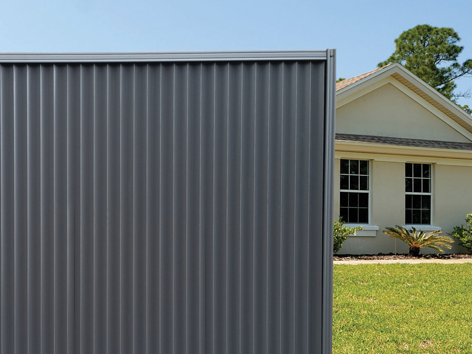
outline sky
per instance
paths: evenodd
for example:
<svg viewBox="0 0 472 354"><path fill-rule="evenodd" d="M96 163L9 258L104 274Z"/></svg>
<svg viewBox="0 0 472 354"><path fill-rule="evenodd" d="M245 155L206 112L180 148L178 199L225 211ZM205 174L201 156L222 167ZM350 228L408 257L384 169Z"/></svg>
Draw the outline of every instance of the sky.
<svg viewBox="0 0 472 354"><path fill-rule="evenodd" d="M3 0L0 15L0 52L108 52L267 50L315 50L333 48L337 50L337 77L347 78L375 69L378 63L389 57L395 49L393 41L404 31L420 24L428 24L438 27L452 27L462 39L460 43L464 48L459 60L463 61L472 57L472 0L416 0L387 2L368 0L237 0L133 0ZM472 87L472 78L464 78L457 81L459 91L465 91ZM459 101L472 106L472 98Z"/></svg>

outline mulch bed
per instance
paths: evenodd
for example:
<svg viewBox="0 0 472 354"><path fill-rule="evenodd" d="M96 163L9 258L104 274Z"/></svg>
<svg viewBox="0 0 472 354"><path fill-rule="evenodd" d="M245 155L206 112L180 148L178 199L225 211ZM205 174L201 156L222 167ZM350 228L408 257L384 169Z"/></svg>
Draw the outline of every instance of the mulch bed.
<svg viewBox="0 0 472 354"><path fill-rule="evenodd" d="M344 261L367 260L390 260L413 259L472 259L472 254L426 254L422 255L421 253L419 257L411 257L406 254L384 254L380 253L376 255L335 255L333 258L334 261Z"/></svg>

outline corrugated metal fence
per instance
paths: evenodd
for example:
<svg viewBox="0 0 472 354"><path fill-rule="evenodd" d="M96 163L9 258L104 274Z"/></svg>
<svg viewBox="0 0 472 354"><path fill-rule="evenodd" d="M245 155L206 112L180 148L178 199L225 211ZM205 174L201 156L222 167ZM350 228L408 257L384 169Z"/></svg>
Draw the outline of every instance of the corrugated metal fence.
<svg viewBox="0 0 472 354"><path fill-rule="evenodd" d="M0 64L0 194L0 290L0 354L40 353L44 354L81 353L134 354L321 353L322 333L320 326L323 300L323 217L325 173L325 101L326 61L306 61L54 64Z"/></svg>

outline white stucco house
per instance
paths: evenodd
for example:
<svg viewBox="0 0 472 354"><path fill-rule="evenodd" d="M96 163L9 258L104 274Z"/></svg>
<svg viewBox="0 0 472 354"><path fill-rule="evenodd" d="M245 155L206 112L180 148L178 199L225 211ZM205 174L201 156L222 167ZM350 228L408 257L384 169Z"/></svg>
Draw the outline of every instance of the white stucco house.
<svg viewBox="0 0 472 354"><path fill-rule="evenodd" d="M402 242L389 237L383 233L385 227L399 225L427 230L441 229L444 233L451 232L454 226L464 223L465 214L472 212L472 118L458 107L400 65L395 64L337 83L335 161L335 192L334 215L336 219L341 216L348 225L361 225L363 230L348 238L339 254L408 253L408 247ZM447 252L467 252L455 243L453 249Z"/></svg>

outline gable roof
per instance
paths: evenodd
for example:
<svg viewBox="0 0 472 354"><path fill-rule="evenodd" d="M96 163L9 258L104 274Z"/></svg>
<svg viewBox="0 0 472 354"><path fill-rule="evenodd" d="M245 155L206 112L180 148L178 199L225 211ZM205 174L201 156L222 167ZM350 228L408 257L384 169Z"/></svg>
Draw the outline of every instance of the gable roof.
<svg viewBox="0 0 472 354"><path fill-rule="evenodd" d="M454 103L445 97L433 88L406 69L398 63L394 63L354 77L349 79L344 80L336 84L336 95L338 100L346 97L357 90L371 85L381 80L390 76L392 77L425 100L469 132L472 133L472 117L466 113Z"/></svg>

